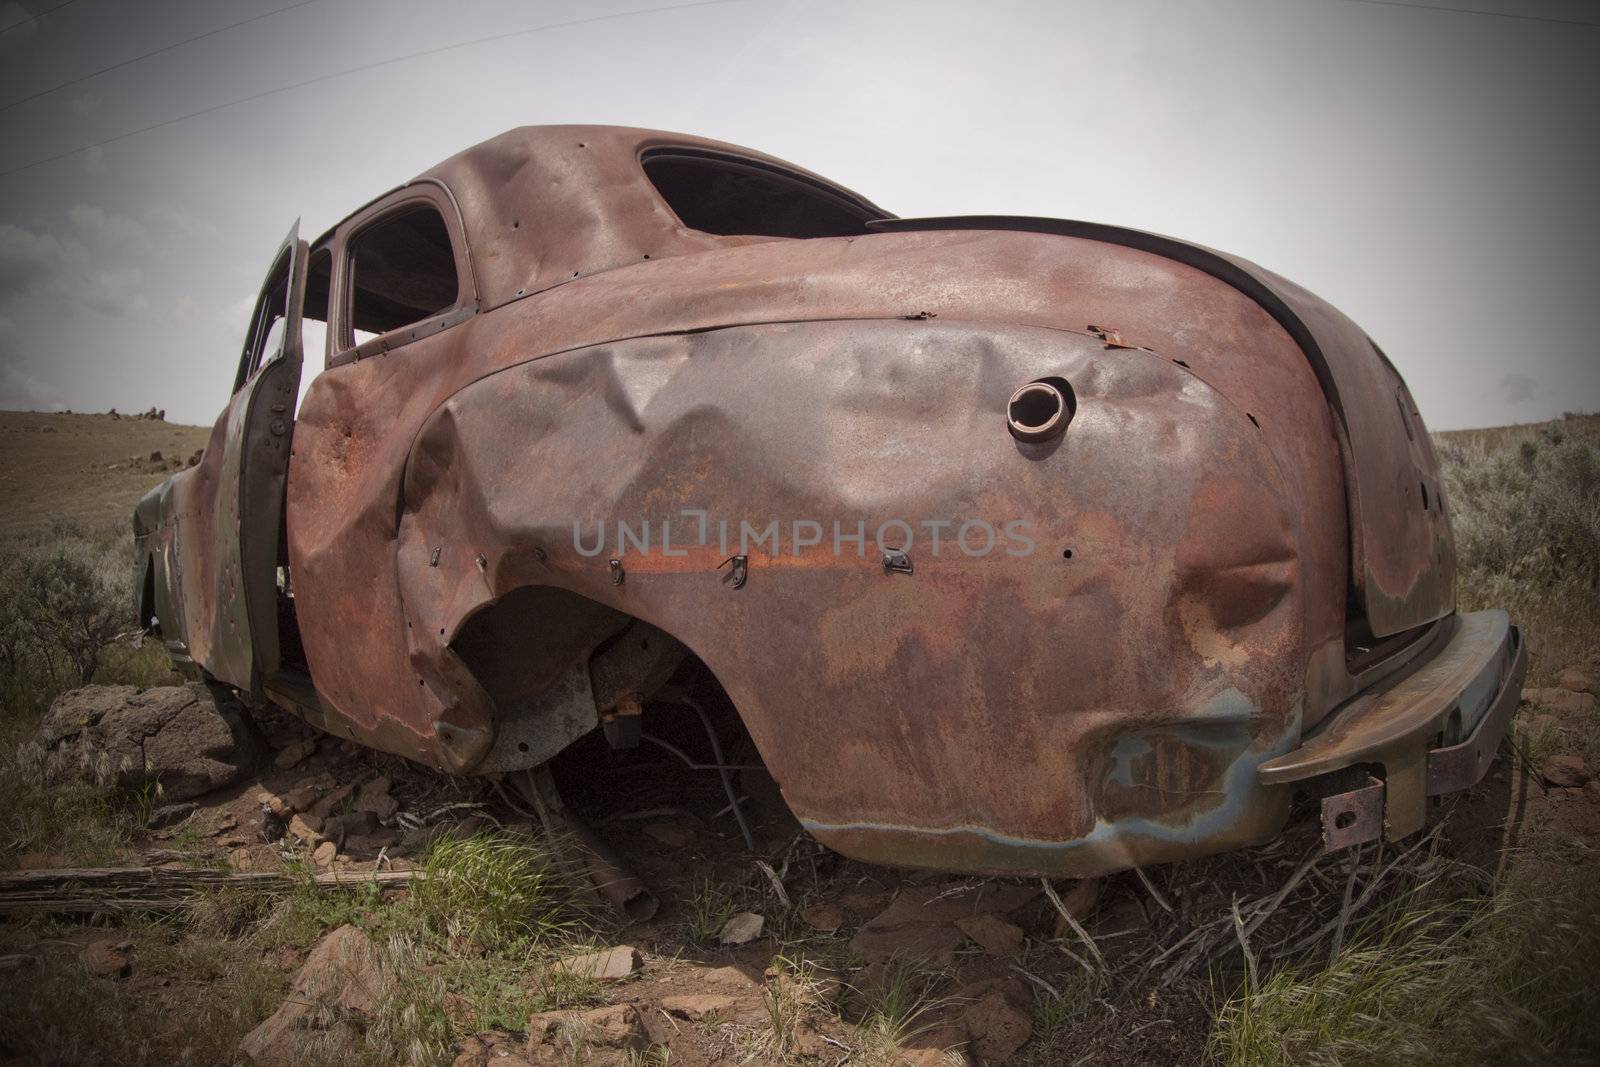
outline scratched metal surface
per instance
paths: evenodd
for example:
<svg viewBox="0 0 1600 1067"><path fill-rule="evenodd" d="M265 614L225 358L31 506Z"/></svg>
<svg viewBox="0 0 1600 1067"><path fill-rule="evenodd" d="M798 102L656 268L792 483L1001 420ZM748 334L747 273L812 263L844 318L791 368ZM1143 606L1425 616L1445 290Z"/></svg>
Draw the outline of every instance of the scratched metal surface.
<svg viewBox="0 0 1600 1067"><path fill-rule="evenodd" d="M975 869L1067 873L1257 840L1276 831L1283 805L1255 783L1254 766L1297 739L1305 657L1301 570L1281 482L1259 430L1238 408L1164 357L1129 349L1109 355L1098 338L1056 331L930 322L831 322L761 326L622 342L515 366L461 391L423 425L408 467L396 559L413 642L412 674L442 674L437 638L512 588L560 586L668 629L707 662L729 693L796 815L823 841L870 860ZM677 518L684 507L753 522L835 516L854 523L981 518L996 528L1023 519L1036 550L1025 557L912 547L913 575L886 575L876 552L825 543L776 555L752 549L747 585L734 591L717 569L729 550L680 526L683 555L625 555L626 582L614 586L604 558L580 555L571 531L622 516ZM1019 445L1003 428L1004 386L1052 372L1074 383L1079 411L1056 445Z"/></svg>

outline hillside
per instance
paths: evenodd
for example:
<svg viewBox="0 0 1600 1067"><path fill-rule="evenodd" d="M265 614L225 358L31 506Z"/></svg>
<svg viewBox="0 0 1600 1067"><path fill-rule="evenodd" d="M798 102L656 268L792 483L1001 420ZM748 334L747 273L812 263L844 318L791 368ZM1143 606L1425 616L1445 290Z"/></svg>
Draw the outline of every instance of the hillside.
<svg viewBox="0 0 1600 1067"><path fill-rule="evenodd" d="M129 523L135 502L174 470L181 469L207 444L209 428L172 424L152 418L127 415L9 412L0 412L0 540L41 531L60 517L87 527Z"/></svg>

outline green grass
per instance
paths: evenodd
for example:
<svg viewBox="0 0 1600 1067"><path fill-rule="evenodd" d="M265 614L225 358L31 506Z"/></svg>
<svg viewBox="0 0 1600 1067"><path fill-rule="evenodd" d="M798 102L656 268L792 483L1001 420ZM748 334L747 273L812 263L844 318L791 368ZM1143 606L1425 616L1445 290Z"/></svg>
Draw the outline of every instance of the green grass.
<svg viewBox="0 0 1600 1067"><path fill-rule="evenodd" d="M1594 871L1570 870L1541 877L1525 874L1485 901L1461 900L1398 911L1363 928L1339 957L1326 965L1281 969L1222 1005L1209 1049L1218 1061L1229 1064L1463 1063L1468 1064L1591 1062L1600 1055L1600 987L1593 982L1594 961L1600 958L1600 894L1594 889Z"/></svg>
<svg viewBox="0 0 1600 1067"><path fill-rule="evenodd" d="M467 941L487 950L552 943L579 930L578 872L555 851L526 838L488 832L463 839L445 837L435 842L425 865L425 877L413 885L408 905L428 928L447 937Z"/></svg>

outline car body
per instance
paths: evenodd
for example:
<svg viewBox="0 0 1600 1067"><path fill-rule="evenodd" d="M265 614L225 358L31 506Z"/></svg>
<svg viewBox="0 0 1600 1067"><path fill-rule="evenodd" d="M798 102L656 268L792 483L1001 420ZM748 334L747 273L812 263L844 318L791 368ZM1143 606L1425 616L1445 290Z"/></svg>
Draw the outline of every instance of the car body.
<svg viewBox="0 0 1600 1067"><path fill-rule="evenodd" d="M1450 518L1431 441L1403 379L1359 327L1317 298L1253 264L1168 238L1096 224L1009 217L900 220L818 175L750 150L683 135L612 127L532 127L472 147L356 212L309 247L290 233L266 282L229 402L200 464L152 491L136 513L141 619L153 620L178 662L361 743L457 773L501 774L544 764L580 735L636 713L686 651L701 659L727 693L798 820L824 844L866 861L991 873L1082 876L1257 844L1281 832L1296 790L1320 798L1328 847L1417 831L1431 796L1477 782L1505 731L1526 655L1504 612L1457 613ZM296 411L304 322L325 322L324 363Z"/></svg>

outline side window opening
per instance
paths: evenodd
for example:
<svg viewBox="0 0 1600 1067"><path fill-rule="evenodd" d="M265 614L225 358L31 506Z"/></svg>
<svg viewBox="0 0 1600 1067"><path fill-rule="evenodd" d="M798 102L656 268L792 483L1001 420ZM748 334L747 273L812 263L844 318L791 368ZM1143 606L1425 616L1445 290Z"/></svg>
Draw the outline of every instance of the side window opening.
<svg viewBox="0 0 1600 1067"><path fill-rule="evenodd" d="M282 354L288 307L288 258L282 258L274 267L269 280L258 299L252 318L245 352L232 390L237 393L262 366Z"/></svg>
<svg viewBox="0 0 1600 1067"><path fill-rule="evenodd" d="M640 165L665 202L688 228L725 236L743 235L801 238L860 235L866 233L865 222L882 217L883 212L837 188L809 177L755 160L700 149L662 148L643 153Z"/></svg>
<svg viewBox="0 0 1600 1067"><path fill-rule="evenodd" d="M446 223L431 203L411 203L387 215L357 233L349 243L351 338L346 338L347 344L356 344L446 311L458 302L460 286L455 256Z"/></svg>
<svg viewBox="0 0 1600 1067"><path fill-rule="evenodd" d="M330 306L333 256L330 248L322 247L312 251L308 260L307 277L302 318L302 338L304 358L295 410L299 412L299 406L316 375L324 365L328 355L327 340L329 310Z"/></svg>

